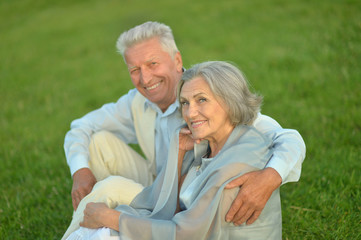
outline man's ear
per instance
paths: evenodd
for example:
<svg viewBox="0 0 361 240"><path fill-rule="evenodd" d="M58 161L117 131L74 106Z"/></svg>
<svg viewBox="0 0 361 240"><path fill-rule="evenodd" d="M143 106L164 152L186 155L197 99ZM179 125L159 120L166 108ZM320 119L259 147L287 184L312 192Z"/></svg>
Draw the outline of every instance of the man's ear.
<svg viewBox="0 0 361 240"><path fill-rule="evenodd" d="M184 71L182 70L183 68L183 63L181 55L179 51L175 54L174 59L177 71L180 72Z"/></svg>

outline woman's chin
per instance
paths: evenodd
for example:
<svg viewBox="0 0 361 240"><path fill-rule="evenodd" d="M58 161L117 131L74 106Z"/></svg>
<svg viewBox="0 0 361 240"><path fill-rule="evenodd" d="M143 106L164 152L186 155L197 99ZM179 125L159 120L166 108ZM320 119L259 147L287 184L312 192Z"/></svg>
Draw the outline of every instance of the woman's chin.
<svg viewBox="0 0 361 240"><path fill-rule="evenodd" d="M192 136L193 140L197 142L197 143L203 140L204 140L204 136L197 134L192 134Z"/></svg>

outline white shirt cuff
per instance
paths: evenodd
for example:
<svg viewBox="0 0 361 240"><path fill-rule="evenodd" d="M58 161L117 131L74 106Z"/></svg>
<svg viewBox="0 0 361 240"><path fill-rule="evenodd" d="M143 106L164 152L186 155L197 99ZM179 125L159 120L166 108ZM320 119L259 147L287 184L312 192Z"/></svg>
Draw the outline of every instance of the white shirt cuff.
<svg viewBox="0 0 361 240"><path fill-rule="evenodd" d="M281 160L283 159L273 159L276 157L273 157L267 164L265 168L270 167L276 170L281 177L282 179L282 184L287 176L288 171L289 172L288 168L288 164L286 164Z"/></svg>
<svg viewBox="0 0 361 240"><path fill-rule="evenodd" d="M85 168L89 168L88 160L84 157L82 156L78 156L73 158L72 159L69 163L70 170L71 174L72 177L74 173L80 169Z"/></svg>

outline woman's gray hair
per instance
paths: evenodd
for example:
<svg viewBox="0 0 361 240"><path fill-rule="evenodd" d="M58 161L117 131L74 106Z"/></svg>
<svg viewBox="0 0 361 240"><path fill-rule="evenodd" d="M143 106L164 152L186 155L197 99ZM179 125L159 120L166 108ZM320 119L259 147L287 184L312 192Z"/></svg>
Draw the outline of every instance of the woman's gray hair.
<svg viewBox="0 0 361 240"><path fill-rule="evenodd" d="M228 109L228 115L231 121L235 125L243 124L247 125L251 125L256 118L258 113L259 113L263 98L256 94L254 94L249 90L247 80L239 69L233 65L229 63L221 61L210 61L208 62L200 63L193 66L184 72L182 78L178 84L177 93L178 102L180 99L180 93L184 83L198 77L202 77L208 84L212 92L223 101Z"/></svg>
<svg viewBox="0 0 361 240"><path fill-rule="evenodd" d="M122 33L118 39L116 45L118 51L124 58L124 54L126 50L136 44L156 37L159 38L161 45L165 51L169 53L169 55L173 58L178 51L171 28L163 23L149 21L142 24L132 28L129 30Z"/></svg>

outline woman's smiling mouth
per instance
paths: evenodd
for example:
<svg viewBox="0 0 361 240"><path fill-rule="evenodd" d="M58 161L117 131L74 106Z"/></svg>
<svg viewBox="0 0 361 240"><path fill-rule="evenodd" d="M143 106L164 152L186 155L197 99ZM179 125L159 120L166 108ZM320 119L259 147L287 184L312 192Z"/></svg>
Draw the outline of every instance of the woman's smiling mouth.
<svg viewBox="0 0 361 240"><path fill-rule="evenodd" d="M206 121L207 120L201 120L199 121L192 121L191 124L192 129L193 128L197 128L203 125Z"/></svg>

